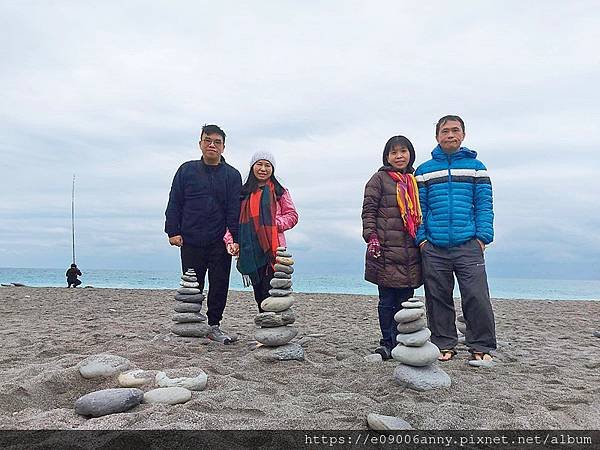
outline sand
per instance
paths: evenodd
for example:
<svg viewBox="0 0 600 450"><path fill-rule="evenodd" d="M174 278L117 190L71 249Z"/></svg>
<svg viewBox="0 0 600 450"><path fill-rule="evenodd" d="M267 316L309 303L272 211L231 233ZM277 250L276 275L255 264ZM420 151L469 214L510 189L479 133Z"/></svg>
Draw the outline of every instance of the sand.
<svg viewBox="0 0 600 450"><path fill-rule="evenodd" d="M417 429L600 429L600 339L592 335L600 326L600 302L560 301L493 300L499 346L495 369L477 369L467 365L468 354L463 347L455 359L441 365L453 380L451 388L421 393L399 387L392 378L395 362L368 363L364 359L378 343L377 297L352 295L296 294L297 338L306 351L306 361L261 362L249 345L253 339L255 304L250 292L230 292L222 328L240 335L237 344L226 346L203 339L182 338L169 333L173 305L172 290L149 290L0 287L1 340L0 429L366 429L366 415L371 412L400 417ZM128 358L136 367L150 370L200 368L208 374L207 389L194 393L191 402L174 406L142 404L125 413L89 419L74 414L74 400L93 390L117 387L116 379L84 380L75 366L88 355L108 352Z"/></svg>

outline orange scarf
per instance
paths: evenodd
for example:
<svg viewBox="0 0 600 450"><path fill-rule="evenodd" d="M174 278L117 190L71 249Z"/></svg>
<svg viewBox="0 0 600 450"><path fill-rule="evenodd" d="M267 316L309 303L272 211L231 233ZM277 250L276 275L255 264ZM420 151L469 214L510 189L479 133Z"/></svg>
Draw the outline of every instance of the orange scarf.
<svg viewBox="0 0 600 450"><path fill-rule="evenodd" d="M411 174L401 174L397 172L387 171L388 175L396 182L397 200L403 222L405 227L410 235L415 239L417 229L422 222L422 214L419 199L417 183L415 177Z"/></svg>

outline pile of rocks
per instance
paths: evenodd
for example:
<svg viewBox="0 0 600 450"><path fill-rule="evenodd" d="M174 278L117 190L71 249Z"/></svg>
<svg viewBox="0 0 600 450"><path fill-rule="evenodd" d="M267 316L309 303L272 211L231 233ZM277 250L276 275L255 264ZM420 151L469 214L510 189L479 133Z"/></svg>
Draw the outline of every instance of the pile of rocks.
<svg viewBox="0 0 600 450"><path fill-rule="evenodd" d="M292 308L295 300L292 294L292 277L294 260L285 247L278 247L276 255L276 262L274 266L274 277L270 282L272 289L268 290L271 296L262 301L261 307L264 312L258 314L254 320L258 328L255 334L256 341L265 346L271 348L278 347L267 354L266 359L285 360L295 359L300 360L304 359L304 349L298 344L289 343L297 334L299 330L289 325L295 322L295 314ZM259 352L262 358L266 357Z"/></svg>
<svg viewBox="0 0 600 450"><path fill-rule="evenodd" d="M129 371L131 364L129 360L119 356L107 354L92 355L79 364L79 371L82 377L89 379L103 379L117 375L117 381L120 387L95 391L82 396L75 403L75 413L90 417L98 417L110 414L125 412L141 403L150 403L175 404L184 403L190 400L192 396L192 391L199 391L205 389L207 382L207 374L199 369L182 369L178 371L168 371L172 375L182 375L171 378L163 371L151 371L139 369ZM142 388L149 389L145 393Z"/></svg>
<svg viewBox="0 0 600 450"><path fill-rule="evenodd" d="M392 357L400 363L394 372L394 378L399 384L416 390L423 391L444 387L449 387L451 383L449 376L442 369L432 365L437 359L440 353L438 347L429 341L431 333L426 326L424 303L414 298L402 303L402 309L393 317L398 324L397 328L399 332L397 339L398 344L392 351Z"/></svg>
<svg viewBox="0 0 600 450"><path fill-rule="evenodd" d="M207 317L201 313L202 303L205 297L201 290L194 270L189 268L181 278L180 286L174 299L179 302L174 308L175 313L171 319L177 323L170 330L175 334L186 337L206 337L210 333L211 329L207 322Z"/></svg>

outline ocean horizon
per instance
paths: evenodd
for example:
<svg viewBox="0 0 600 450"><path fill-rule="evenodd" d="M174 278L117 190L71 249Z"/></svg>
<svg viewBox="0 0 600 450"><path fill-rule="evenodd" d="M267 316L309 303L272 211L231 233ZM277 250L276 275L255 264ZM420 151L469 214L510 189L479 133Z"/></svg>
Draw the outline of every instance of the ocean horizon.
<svg viewBox="0 0 600 450"><path fill-rule="evenodd" d="M492 298L539 300L585 300L600 301L600 280L566 280L488 277L490 292ZM180 273L177 269L170 270L84 269L80 287L90 286L100 288L145 289L177 289L179 281ZM362 273L334 274L328 275L297 272L294 276L294 288L295 292L367 295L377 295L377 286L365 281ZM0 284L20 283L32 287L66 287L65 269L47 268L0 268ZM252 288L244 288L241 277L232 267L229 289L252 292ZM415 296L423 296L424 292L422 287L415 291ZM454 293L455 297L460 296L457 284Z"/></svg>

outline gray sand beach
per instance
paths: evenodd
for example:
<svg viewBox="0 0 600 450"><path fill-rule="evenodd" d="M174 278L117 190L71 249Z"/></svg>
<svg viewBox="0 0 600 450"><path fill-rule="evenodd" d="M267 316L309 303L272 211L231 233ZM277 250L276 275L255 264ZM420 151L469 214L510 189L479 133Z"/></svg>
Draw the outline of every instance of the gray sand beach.
<svg viewBox="0 0 600 450"><path fill-rule="evenodd" d="M295 294L298 335L294 340L305 348L306 361L263 362L252 347L256 306L250 292L230 292L222 328L239 336L238 342L228 347L205 339L183 338L170 334L174 292L166 290L87 289L4 287L0 289L1 342L0 429L366 429L366 415L373 412L402 418L418 429L600 429L600 339L592 334L600 328L600 301L557 301L493 300L499 345L496 367L490 370L467 365L468 355L464 346L454 360L439 365L451 376L451 388L420 393L399 387L392 378L396 362L369 363L364 359L378 343L377 299L373 296L330 294ZM152 370L199 368L209 374L206 390L194 392L191 400L178 406L143 404L123 413L88 419L74 413L74 401L86 393L117 386L116 379L88 380L81 378L76 365L88 356L107 352L128 358L137 368Z"/></svg>

